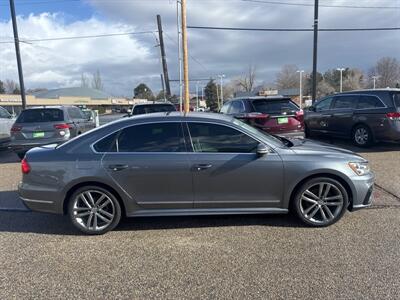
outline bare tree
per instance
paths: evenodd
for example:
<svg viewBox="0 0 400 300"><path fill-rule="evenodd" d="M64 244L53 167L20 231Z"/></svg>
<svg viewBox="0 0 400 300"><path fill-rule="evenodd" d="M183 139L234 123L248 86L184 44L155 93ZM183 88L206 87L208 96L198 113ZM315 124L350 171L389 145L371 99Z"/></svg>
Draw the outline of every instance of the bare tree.
<svg viewBox="0 0 400 300"><path fill-rule="evenodd" d="M363 80L364 75L362 71L358 69L348 69L344 78L343 79L343 90L346 91L357 90L362 88Z"/></svg>
<svg viewBox="0 0 400 300"><path fill-rule="evenodd" d="M396 85L400 84L400 65L399 61L395 58L387 57L383 57L377 61L376 65L369 71L369 80L372 80L372 76L377 76L376 87L381 88L392 87L396 87Z"/></svg>
<svg viewBox="0 0 400 300"><path fill-rule="evenodd" d="M103 85L100 72L98 69L93 75L92 81L91 86L92 84L92 88L99 90L103 90Z"/></svg>
<svg viewBox="0 0 400 300"><path fill-rule="evenodd" d="M247 73L242 77L241 77L236 80L236 85L241 89L246 92L250 92L253 90L256 78L256 67L252 65L249 65Z"/></svg>
<svg viewBox="0 0 400 300"><path fill-rule="evenodd" d="M4 85L4 87L6 94L13 94L16 89L18 89L18 85L14 80L6 79Z"/></svg>
<svg viewBox="0 0 400 300"><path fill-rule="evenodd" d="M295 65L285 65L281 68L280 72L277 73L276 78L276 85L278 89L298 88L299 86L299 74L297 73L298 67Z"/></svg>
<svg viewBox="0 0 400 300"><path fill-rule="evenodd" d="M82 73L81 76L81 87L87 88L88 86L89 88L89 79L85 73Z"/></svg>

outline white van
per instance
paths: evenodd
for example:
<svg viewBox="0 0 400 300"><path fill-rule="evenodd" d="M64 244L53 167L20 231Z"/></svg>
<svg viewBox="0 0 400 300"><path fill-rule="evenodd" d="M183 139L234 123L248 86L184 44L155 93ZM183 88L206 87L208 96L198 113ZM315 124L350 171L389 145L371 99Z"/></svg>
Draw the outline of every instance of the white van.
<svg viewBox="0 0 400 300"><path fill-rule="evenodd" d="M0 106L0 148L2 148L7 147L10 141L10 131L15 121L15 119L7 110Z"/></svg>

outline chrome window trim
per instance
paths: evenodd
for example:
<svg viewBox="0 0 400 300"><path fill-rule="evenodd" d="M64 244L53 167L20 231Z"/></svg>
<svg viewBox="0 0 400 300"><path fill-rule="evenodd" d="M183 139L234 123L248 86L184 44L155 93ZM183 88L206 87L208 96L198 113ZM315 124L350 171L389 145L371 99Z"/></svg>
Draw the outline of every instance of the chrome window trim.
<svg viewBox="0 0 400 300"><path fill-rule="evenodd" d="M181 154L240 154L253 155L256 153L248 153L226 152L193 152L195 151L187 152L189 151L183 152L108 152L110 151L104 152L99 152L95 150L94 145L101 140L106 138L111 135L119 131L121 131L129 127L141 125L151 124L166 123L180 123L183 127L183 123L194 122L206 123L210 124L226 126L239 131L249 136L260 143L264 144L266 146L270 149L270 153L276 153L273 147L263 141L261 141L251 133L248 133L229 124L229 125L211 121L181 120L168 120L164 121L153 122L155 121L139 122L141 123L127 125L116 130L98 139L89 145L93 153L105 155L106 154L133 154L137 155L140 154L144 155L153 154L168 154L172 155ZM188 128L189 136L192 144L192 142L189 129ZM185 132L183 132L184 137L185 139ZM192 148L194 150L193 145Z"/></svg>

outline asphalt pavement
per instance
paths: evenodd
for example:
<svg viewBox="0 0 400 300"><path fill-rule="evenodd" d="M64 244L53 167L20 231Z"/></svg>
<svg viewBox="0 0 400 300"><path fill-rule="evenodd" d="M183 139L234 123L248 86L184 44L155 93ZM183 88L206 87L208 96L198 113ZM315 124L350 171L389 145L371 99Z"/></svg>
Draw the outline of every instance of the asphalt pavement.
<svg viewBox="0 0 400 300"><path fill-rule="evenodd" d="M20 166L17 158L11 151L0 151L0 299L40 298L63 299L68 298L91 299L147 299L151 298L184 299L288 299L292 298L357 299L400 299L400 198L398 184L400 180L400 147L395 145L379 145L375 148L366 150L356 148L345 142L339 141L334 144L357 151L370 160L373 169L377 176L377 187L374 193L375 201L373 207L352 213L347 213L341 221L327 228L307 228L290 215L264 215L140 218L123 220L116 230L102 236L82 236L70 225L68 217L30 212L22 206L16 193L17 184L21 177Z"/></svg>

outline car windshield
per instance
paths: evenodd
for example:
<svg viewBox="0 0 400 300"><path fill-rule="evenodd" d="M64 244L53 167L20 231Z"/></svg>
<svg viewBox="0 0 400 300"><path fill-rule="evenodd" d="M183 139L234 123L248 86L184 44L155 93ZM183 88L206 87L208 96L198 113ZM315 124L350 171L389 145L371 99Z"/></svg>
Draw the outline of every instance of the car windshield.
<svg viewBox="0 0 400 300"><path fill-rule="evenodd" d="M26 123L47 122L56 122L63 121L64 119L63 111L59 109L28 109L30 110L26 110L22 111L18 118L16 122L19 123Z"/></svg>
<svg viewBox="0 0 400 300"><path fill-rule="evenodd" d="M276 100L261 99L259 100L255 100L253 101L253 105L257 113L258 112L269 114L280 114L285 112L289 112L298 111L299 107L289 99Z"/></svg>
<svg viewBox="0 0 400 300"><path fill-rule="evenodd" d="M265 140L270 144L277 147L288 146L288 144L284 141L263 131L257 129L237 119L233 119L233 123L241 127L247 131L253 134L259 138L263 140Z"/></svg>

